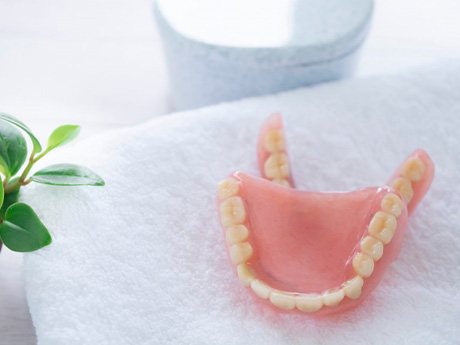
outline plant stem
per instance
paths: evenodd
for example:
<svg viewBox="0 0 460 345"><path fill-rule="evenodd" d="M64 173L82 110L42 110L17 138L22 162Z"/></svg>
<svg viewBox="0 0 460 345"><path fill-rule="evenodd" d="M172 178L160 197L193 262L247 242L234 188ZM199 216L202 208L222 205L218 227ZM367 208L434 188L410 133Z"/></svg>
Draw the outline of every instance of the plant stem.
<svg viewBox="0 0 460 345"><path fill-rule="evenodd" d="M4 193L7 194L9 193L17 190L22 186L34 164L37 160L43 157L43 155L42 155L37 159L34 155L34 153L33 152L29 158L29 162L25 168L17 181L11 185L7 185L4 190Z"/></svg>
<svg viewBox="0 0 460 345"><path fill-rule="evenodd" d="M36 156L34 152L32 152L29 158L29 161L27 165L17 181L11 185L6 185L4 189L4 193L7 194L13 191L19 190L20 186L26 185L31 182L30 179L27 179L27 176L35 163L45 156L48 152L47 149Z"/></svg>
<svg viewBox="0 0 460 345"><path fill-rule="evenodd" d="M34 158L34 154L32 153L29 159L29 162L23 172L19 178L20 179L16 182L20 185L22 185L22 184L27 177L28 173L29 173L33 166L33 165L36 161Z"/></svg>
<svg viewBox="0 0 460 345"><path fill-rule="evenodd" d="M32 153L31 159L33 160L33 163L35 163L46 155L49 152L46 150L42 152L35 157L34 156Z"/></svg>

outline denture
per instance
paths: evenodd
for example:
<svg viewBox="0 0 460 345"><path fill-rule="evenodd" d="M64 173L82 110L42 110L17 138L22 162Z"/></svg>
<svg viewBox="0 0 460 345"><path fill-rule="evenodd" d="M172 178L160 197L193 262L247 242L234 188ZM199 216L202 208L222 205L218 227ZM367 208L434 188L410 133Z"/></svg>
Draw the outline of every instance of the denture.
<svg viewBox="0 0 460 345"><path fill-rule="evenodd" d="M388 267L398 255L408 219L429 188L434 175L434 165L426 152L419 149L412 153L396 171L385 185L347 192L331 192L303 191L295 189L288 157L281 115L276 114L270 117L261 128L258 144L258 163L262 178L237 171L218 184L219 217L223 227L230 260L242 285L248 288L257 299L279 310L316 315L324 315L341 312L357 306L379 283Z"/></svg>

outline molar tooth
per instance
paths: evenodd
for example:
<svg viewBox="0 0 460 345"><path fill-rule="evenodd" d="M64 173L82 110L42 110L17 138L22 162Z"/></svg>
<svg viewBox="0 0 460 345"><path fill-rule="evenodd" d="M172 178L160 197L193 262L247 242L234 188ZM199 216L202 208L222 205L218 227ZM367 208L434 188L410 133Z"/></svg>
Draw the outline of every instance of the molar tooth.
<svg viewBox="0 0 460 345"><path fill-rule="evenodd" d="M374 269L374 262L371 257L367 255L360 252L358 252L354 257L352 261L352 265L356 273L362 277L369 277L372 273Z"/></svg>
<svg viewBox="0 0 460 345"><path fill-rule="evenodd" d="M401 214L403 207L403 203L402 201L396 194L392 193L387 193L381 202L381 209L392 214L397 217Z"/></svg>
<svg viewBox="0 0 460 345"><path fill-rule="evenodd" d="M249 232L246 226L244 225L236 225L229 227L226 231L226 237L227 243L232 244L234 244L245 241L248 238Z"/></svg>
<svg viewBox="0 0 460 345"><path fill-rule="evenodd" d="M368 227L368 232L375 237L380 240L385 244L388 244L391 240L396 229L397 225L396 217L393 215L382 211L378 211L373 217Z"/></svg>
<svg viewBox="0 0 460 345"><path fill-rule="evenodd" d="M362 289L364 282L362 278L358 275L344 283L344 292L347 297L351 299L356 299L360 297L362 290Z"/></svg>
<svg viewBox="0 0 460 345"><path fill-rule="evenodd" d="M245 219L246 214L243 202L241 198L236 196L233 196L223 201L220 206L221 222L226 227L243 223Z"/></svg>
<svg viewBox="0 0 460 345"><path fill-rule="evenodd" d="M230 248L230 256L233 263L236 264L244 263L251 257L253 253L253 249L251 245L247 242L243 242L245 243L240 243L232 245Z"/></svg>
<svg viewBox="0 0 460 345"><path fill-rule="evenodd" d="M244 286L248 287L254 279L254 275L247 265L243 263L244 264L239 264L237 267L237 273L240 281L243 285Z"/></svg>
<svg viewBox="0 0 460 345"><path fill-rule="evenodd" d="M321 309L323 305L323 303L321 295L312 293L313 294L299 294L299 295L295 297L296 305L297 309L301 310L300 311L309 313L317 311Z"/></svg>
<svg viewBox="0 0 460 345"><path fill-rule="evenodd" d="M272 288L265 283L257 279L251 281L251 285L250 283L251 288L256 295L260 298L264 299L268 299L272 290Z"/></svg>
<svg viewBox="0 0 460 345"><path fill-rule="evenodd" d="M384 248L383 243L377 239L371 236L366 236L361 240L360 245L361 251L366 254L370 256L375 261L377 261L382 257Z"/></svg>
<svg viewBox="0 0 460 345"><path fill-rule="evenodd" d="M386 244L390 243L393 237L394 233L394 232L387 228L384 228L377 236L382 242Z"/></svg>
<svg viewBox="0 0 460 345"><path fill-rule="evenodd" d="M229 178L222 180L218 185L218 192L220 200L223 200L237 194L239 190L239 183L233 178Z"/></svg>
<svg viewBox="0 0 460 345"><path fill-rule="evenodd" d="M401 175L408 178L409 180L414 181L419 181L422 177L425 171L425 166L422 160L418 157L413 157L408 160L407 160L403 166L402 170Z"/></svg>
<svg viewBox="0 0 460 345"><path fill-rule="evenodd" d="M289 176L289 167L287 155L284 153L272 153L264 163L264 172L266 177L270 179L280 179L285 178Z"/></svg>
<svg viewBox="0 0 460 345"><path fill-rule="evenodd" d="M282 130L276 129L272 129L274 130L269 130L266 134L264 140L264 146L267 151L272 153L276 152L280 152L284 150L285 147L284 142L284 136Z"/></svg>
<svg viewBox="0 0 460 345"><path fill-rule="evenodd" d="M273 182L286 187L290 187L290 184L288 180L284 179L273 179L272 182Z"/></svg>
<svg viewBox="0 0 460 345"><path fill-rule="evenodd" d="M332 290L328 290L323 293L322 298L324 305L329 306L335 306L339 304L342 300L344 297L344 290L342 289L330 289Z"/></svg>
<svg viewBox="0 0 460 345"><path fill-rule="evenodd" d="M394 180L392 185L395 190L399 192L402 196L406 203L409 203L413 196L413 189L411 183L409 179L405 177L399 177Z"/></svg>
<svg viewBox="0 0 460 345"><path fill-rule="evenodd" d="M277 290L272 290L270 294L270 300L272 304L279 308L287 310L291 310L295 308L296 303L295 298L294 296Z"/></svg>

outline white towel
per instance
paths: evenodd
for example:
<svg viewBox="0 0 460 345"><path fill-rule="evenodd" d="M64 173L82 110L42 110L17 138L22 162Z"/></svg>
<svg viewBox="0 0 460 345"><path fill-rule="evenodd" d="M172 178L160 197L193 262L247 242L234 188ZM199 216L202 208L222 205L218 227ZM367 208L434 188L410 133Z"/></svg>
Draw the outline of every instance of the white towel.
<svg viewBox="0 0 460 345"><path fill-rule="evenodd" d="M170 344L209 345L250 344L455 344L460 338L460 230L460 141L460 64L444 63L433 67L397 76L346 81L177 114L133 128L107 133L62 150L56 161L77 161L94 169L107 180L104 188L63 188L37 185L25 187L23 198L32 204L53 233L54 241L51 246L26 256L25 269L27 295L39 345ZM284 314L254 303L249 291L241 286L228 261L222 232L216 215L215 194L217 182L235 169L257 174L255 139L260 125L267 116L277 110L285 115L286 133L293 166L293 174L300 189L343 190L383 184L405 156L418 147L427 149L436 164L436 176L431 189L412 217L398 260L391 266L381 284L359 308L340 315L317 320L308 316Z"/></svg>

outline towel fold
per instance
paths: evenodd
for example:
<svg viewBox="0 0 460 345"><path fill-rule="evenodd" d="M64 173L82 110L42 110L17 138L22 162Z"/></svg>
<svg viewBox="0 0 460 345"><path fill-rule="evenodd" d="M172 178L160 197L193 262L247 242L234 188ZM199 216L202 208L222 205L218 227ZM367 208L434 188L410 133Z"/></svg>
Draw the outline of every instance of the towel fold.
<svg viewBox="0 0 460 345"><path fill-rule="evenodd" d="M105 178L107 185L102 188L63 188L31 184L23 191L23 199L32 204L54 235L53 245L25 257L26 290L39 345L170 344L204 345L277 344L452 344L460 339L460 270L460 212L460 141L460 63L445 63L396 76L345 81L176 114L135 127L99 135L56 153L55 161L79 162L92 168ZM216 215L215 194L217 182L236 169L257 174L256 138L260 125L267 116L276 111L283 112L294 177L300 189L344 190L382 184L403 159L417 147L425 148L434 160L437 170L432 188L411 218L399 258L391 267L380 285L360 307L344 314L317 320L308 316L283 314L254 302L249 291L241 286L228 261L223 235Z"/></svg>

